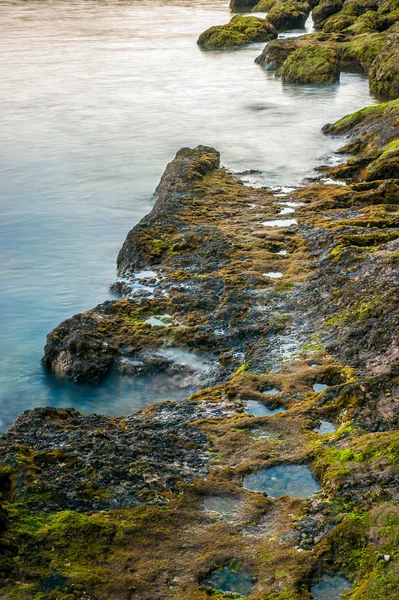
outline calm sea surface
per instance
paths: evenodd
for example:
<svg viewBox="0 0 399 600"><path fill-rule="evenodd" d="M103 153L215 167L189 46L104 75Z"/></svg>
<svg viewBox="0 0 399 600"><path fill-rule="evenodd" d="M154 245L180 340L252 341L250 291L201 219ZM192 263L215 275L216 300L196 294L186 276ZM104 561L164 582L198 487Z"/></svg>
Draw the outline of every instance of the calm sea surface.
<svg viewBox="0 0 399 600"><path fill-rule="evenodd" d="M226 22L231 16L226 0L72 0L67 2L44 0L0 1L0 50L2 57L0 97L0 255L1 286L0 299L0 430L8 427L22 410L42 405L73 406L85 412L129 413L164 397L184 397L184 390L169 389L162 380L146 379L135 381L114 377L98 388L60 382L43 371L40 362L46 334L62 320L109 298L108 287L115 277L115 258L128 230L151 209L153 192L166 165L181 146L213 145L221 151L223 164L234 171L259 170L252 180L263 185L290 185L298 183L339 144L319 133L322 125L372 102L364 76L343 74L340 85L324 88L285 85L253 63L264 44L233 52L202 53L196 45L197 36L209 26Z"/></svg>

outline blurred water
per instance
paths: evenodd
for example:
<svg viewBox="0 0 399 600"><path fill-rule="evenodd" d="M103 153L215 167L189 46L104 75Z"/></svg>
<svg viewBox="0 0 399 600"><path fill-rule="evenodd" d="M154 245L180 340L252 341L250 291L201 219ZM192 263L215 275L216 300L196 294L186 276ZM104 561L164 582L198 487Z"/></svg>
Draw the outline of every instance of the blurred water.
<svg viewBox="0 0 399 600"><path fill-rule="evenodd" d="M166 164L180 147L211 144L221 150L223 163L234 171L259 170L255 184L293 185L310 172L338 143L321 135L321 125L372 102L365 79L358 75L344 75L339 86L316 88L284 85L252 62L264 45L256 45L240 51L208 53L200 51L195 43L199 34L210 25L226 22L231 17L226 0L2 0L0 4L0 51L2 55L0 105L1 144L0 149L0 265L1 275L0 412L1 428L8 427L20 411L38 405L74 406L80 410L118 414L132 411L168 394L173 396L173 390L162 391L153 381L143 386L114 378L99 388L62 383L42 372L40 361L46 333L65 318L109 298L108 287L115 277L115 258L127 232L151 207L151 196Z"/></svg>

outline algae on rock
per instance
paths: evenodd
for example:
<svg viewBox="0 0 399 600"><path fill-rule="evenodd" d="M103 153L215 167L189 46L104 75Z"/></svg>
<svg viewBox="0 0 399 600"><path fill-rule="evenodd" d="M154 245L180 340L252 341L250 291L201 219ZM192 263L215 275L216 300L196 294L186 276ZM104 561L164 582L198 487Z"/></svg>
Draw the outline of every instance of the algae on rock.
<svg viewBox="0 0 399 600"><path fill-rule="evenodd" d="M266 42L277 37L277 32L271 23L267 20L256 17L244 17L236 14L227 25L213 26L202 33L198 39L198 45L203 48L209 50L221 49L238 47L250 44L256 42Z"/></svg>
<svg viewBox="0 0 399 600"><path fill-rule="evenodd" d="M309 45L301 48L290 54L276 74L277 76L290 83L311 84L319 84L319 85L336 83L339 79L340 73L336 56L333 50L320 45Z"/></svg>

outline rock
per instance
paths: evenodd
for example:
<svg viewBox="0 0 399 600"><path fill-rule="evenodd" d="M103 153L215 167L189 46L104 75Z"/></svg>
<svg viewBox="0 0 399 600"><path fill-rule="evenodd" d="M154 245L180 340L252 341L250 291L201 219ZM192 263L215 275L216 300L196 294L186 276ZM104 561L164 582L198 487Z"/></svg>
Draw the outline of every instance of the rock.
<svg viewBox="0 0 399 600"><path fill-rule="evenodd" d="M255 63L267 69L278 69L290 55L298 49L298 44L296 40L286 39L282 40L274 40L267 44L262 53L262 54L255 59Z"/></svg>
<svg viewBox="0 0 399 600"><path fill-rule="evenodd" d="M268 12L274 5L279 0L261 0L253 7L253 12Z"/></svg>
<svg viewBox="0 0 399 600"><path fill-rule="evenodd" d="M255 17L246 17L235 15L228 24L224 25L211 27L200 35L198 39L198 45L203 48L209 50L221 49L238 47L250 44L256 42L265 42L277 37L277 33L274 27L269 21Z"/></svg>
<svg viewBox="0 0 399 600"><path fill-rule="evenodd" d="M2 461L17 478L14 488L14 495L21 501L26 501L31 510L72 510L84 512L132 507L142 503L143 492L177 490L180 482L189 481L199 476L206 476L211 470L207 436L193 423L199 419L221 416L223 409L234 415L235 409L231 403L225 404L186 402L181 404L166 403L155 405L152 409L127 417L113 418L97 415L83 415L73 409L40 408L25 412L17 418L14 426L0 440ZM31 463L18 462L18 454L21 442L32 457ZM43 495L34 493L40 487ZM26 485L27 477L31 483Z"/></svg>
<svg viewBox="0 0 399 600"><path fill-rule="evenodd" d="M370 68L369 75L370 90L374 93L385 98L394 99L399 97L399 39L397 35L391 35L388 40L387 43L373 62Z"/></svg>
<svg viewBox="0 0 399 600"><path fill-rule="evenodd" d="M342 0L323 0L313 9L312 14L315 27L319 28L323 27L327 19L332 15L339 12L342 8L343 4Z"/></svg>
<svg viewBox="0 0 399 600"><path fill-rule="evenodd" d="M230 0L230 6L231 8L244 7L254 7L257 2L257 0Z"/></svg>
<svg viewBox="0 0 399 600"><path fill-rule="evenodd" d="M295 28L303 27L311 8L310 4L307 2L301 2L294 0L284 0L286 1L277 0L277 1L268 12L267 19L277 30L281 30Z"/></svg>
<svg viewBox="0 0 399 600"><path fill-rule="evenodd" d="M323 28L323 32L329 33L336 32L344 31L356 22L356 17L345 13L340 12L327 18L324 23Z"/></svg>
<svg viewBox="0 0 399 600"><path fill-rule="evenodd" d="M371 33L356 36L351 40L336 45L335 48L340 69L343 70L349 70L358 69L364 72L368 72L375 59L381 52L386 43L386 34L382 33Z"/></svg>
<svg viewBox="0 0 399 600"><path fill-rule="evenodd" d="M339 79L340 72L338 67L338 63L334 51L323 46L306 46L297 50L288 57L276 74L277 76L290 83L311 84L329 84L336 83Z"/></svg>

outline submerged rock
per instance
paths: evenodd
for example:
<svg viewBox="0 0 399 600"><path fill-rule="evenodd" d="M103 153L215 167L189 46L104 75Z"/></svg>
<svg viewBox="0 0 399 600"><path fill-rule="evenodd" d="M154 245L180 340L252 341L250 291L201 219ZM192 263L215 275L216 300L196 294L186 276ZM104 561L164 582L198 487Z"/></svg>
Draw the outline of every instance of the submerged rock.
<svg viewBox="0 0 399 600"><path fill-rule="evenodd" d="M198 39L198 45L203 48L209 50L232 48L243 46L256 42L265 42L277 37L277 33L273 25L267 20L254 17L246 17L235 15L228 24L219 26L214 26L202 33Z"/></svg>

